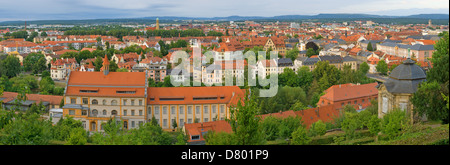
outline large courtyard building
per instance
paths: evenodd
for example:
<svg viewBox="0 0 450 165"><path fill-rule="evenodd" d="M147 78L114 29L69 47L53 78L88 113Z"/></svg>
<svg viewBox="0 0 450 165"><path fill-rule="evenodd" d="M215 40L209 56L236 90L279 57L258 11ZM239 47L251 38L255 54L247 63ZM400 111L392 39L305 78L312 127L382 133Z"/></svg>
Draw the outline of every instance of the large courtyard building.
<svg viewBox="0 0 450 165"><path fill-rule="evenodd" d="M92 131L103 131L102 123L106 122L112 118L117 121L122 120L125 129L129 129L138 128L140 125L150 121L154 115L156 121L161 125L163 129L172 129L175 121L180 128L186 123L204 122L220 120L224 120L230 116L230 106L235 105L239 99L245 92L236 86L212 87L182 87L160 88L156 87L152 88L148 87L148 75L144 72L109 72L109 61L105 60L101 72L86 72L74 71L69 73L64 96L65 106L62 107L64 116L68 115L78 120L82 121L85 130Z"/></svg>

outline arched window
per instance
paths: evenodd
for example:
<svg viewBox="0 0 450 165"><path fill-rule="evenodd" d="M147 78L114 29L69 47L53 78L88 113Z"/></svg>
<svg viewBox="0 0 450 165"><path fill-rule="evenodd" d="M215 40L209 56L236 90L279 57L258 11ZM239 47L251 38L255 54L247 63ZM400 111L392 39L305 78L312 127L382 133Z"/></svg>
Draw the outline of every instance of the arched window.
<svg viewBox="0 0 450 165"><path fill-rule="evenodd" d="M94 109L93 111L92 109L92 114L93 116L97 116L98 114L98 110Z"/></svg>
<svg viewBox="0 0 450 165"><path fill-rule="evenodd" d="M106 100L101 101L103 102L103 105L106 105Z"/></svg>
<svg viewBox="0 0 450 165"><path fill-rule="evenodd" d="M97 105L98 103L99 102L95 99L93 99L92 102L93 105Z"/></svg>
<svg viewBox="0 0 450 165"><path fill-rule="evenodd" d="M107 115L107 111L105 110L103 110L103 115Z"/></svg>
<svg viewBox="0 0 450 165"><path fill-rule="evenodd" d="M112 110L111 115L117 115L117 111L116 110Z"/></svg>
<svg viewBox="0 0 450 165"><path fill-rule="evenodd" d="M117 105L117 101L116 100L112 100L111 103L111 105Z"/></svg>

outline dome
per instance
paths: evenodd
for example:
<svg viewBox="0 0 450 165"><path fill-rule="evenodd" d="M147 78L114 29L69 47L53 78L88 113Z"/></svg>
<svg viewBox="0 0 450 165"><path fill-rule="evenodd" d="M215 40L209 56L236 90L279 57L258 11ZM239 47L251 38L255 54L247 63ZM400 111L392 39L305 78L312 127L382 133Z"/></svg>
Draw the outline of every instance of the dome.
<svg viewBox="0 0 450 165"><path fill-rule="evenodd" d="M404 61L401 65L397 66L391 73L388 80L384 83L385 86L387 90L391 93L415 93L417 90L418 86L421 82L426 81L426 74L424 70L420 67L416 65L414 61L408 58L408 59Z"/></svg>
<svg viewBox="0 0 450 165"><path fill-rule="evenodd" d="M401 80L408 80L425 79L426 77L426 75L422 68L415 64L415 61L411 60L412 59L407 59L402 64L398 66L391 72L389 77L394 79Z"/></svg>

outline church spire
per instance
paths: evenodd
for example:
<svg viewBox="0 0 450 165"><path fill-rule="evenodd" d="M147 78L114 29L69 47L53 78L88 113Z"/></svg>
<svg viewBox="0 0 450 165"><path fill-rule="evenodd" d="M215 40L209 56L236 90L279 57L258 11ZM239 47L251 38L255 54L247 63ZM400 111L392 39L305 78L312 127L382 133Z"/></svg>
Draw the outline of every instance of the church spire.
<svg viewBox="0 0 450 165"><path fill-rule="evenodd" d="M103 65L101 69L102 72L103 70L104 75L108 75L109 73L109 66L110 64L106 53L105 56L103 60Z"/></svg>

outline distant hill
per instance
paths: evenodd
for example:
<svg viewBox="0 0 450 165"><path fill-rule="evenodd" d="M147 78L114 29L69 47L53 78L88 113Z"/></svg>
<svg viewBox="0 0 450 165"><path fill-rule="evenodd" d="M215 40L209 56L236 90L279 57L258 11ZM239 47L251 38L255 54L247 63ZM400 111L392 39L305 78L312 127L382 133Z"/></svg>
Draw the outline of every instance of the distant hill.
<svg viewBox="0 0 450 165"><path fill-rule="evenodd" d="M449 14L423 14L404 16L387 16L383 15L363 14L320 14L316 15L283 15L270 17L252 16L239 16L217 17L188 17L166 16L156 16L137 18L104 19L97 19L75 20L47 20L27 21L27 23L32 24L99 24L122 23L135 23L139 24L146 23L154 23L157 17L162 22L170 22L184 20L218 21L241 21L245 20L264 21L283 21L306 20L334 21L350 21L356 19L360 20L363 19L372 19L375 21L380 21L384 23L396 23L400 22L401 24L412 23L422 23L426 20L430 19L435 20L442 20L438 22L434 21L432 22L435 23L448 24ZM0 25L22 25L24 21L6 21L4 22L0 22Z"/></svg>

